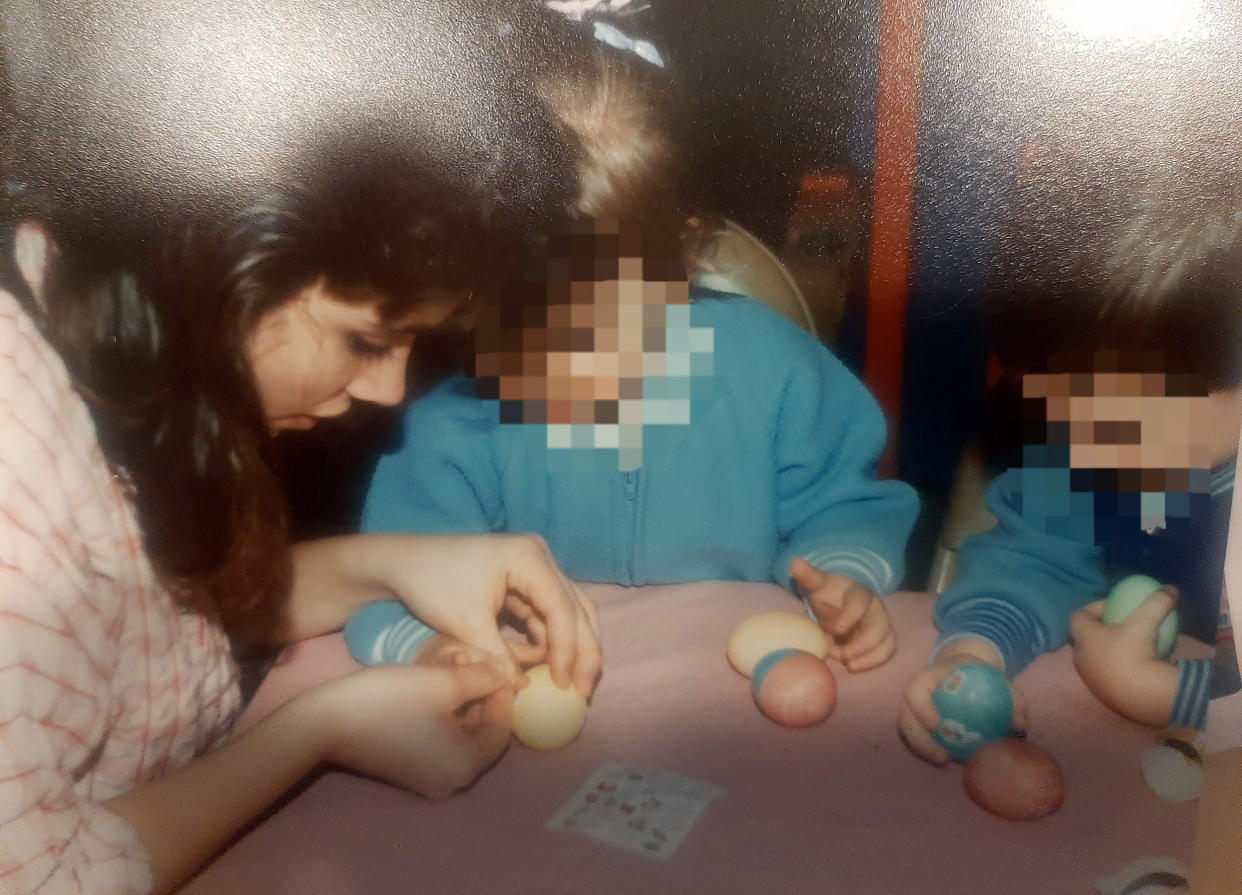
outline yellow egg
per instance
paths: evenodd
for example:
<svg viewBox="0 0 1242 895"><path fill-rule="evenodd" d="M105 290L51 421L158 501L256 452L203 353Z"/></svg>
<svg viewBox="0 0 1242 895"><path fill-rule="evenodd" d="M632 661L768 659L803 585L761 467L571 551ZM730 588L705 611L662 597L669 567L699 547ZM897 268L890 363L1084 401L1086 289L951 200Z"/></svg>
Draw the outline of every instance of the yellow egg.
<svg viewBox="0 0 1242 895"><path fill-rule="evenodd" d="M727 658L732 667L746 677L750 677L756 664L763 656L780 649L796 649L810 653L822 659L827 655L829 643L828 636L815 621L803 614L779 611L770 611L754 615L741 622L731 634L727 648Z"/></svg>
<svg viewBox="0 0 1242 895"><path fill-rule="evenodd" d="M572 686L562 689L553 682L548 665L538 665L526 671L531 683L516 694L512 711L513 733L522 744L537 750L552 750L561 748L573 740L584 724L587 706L585 698Z"/></svg>

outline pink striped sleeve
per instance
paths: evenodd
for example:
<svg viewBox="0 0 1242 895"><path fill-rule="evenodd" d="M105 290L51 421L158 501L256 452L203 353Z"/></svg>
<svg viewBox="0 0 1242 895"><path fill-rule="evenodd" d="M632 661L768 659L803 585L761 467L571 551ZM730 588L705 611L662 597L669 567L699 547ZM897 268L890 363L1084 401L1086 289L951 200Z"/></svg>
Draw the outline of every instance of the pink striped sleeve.
<svg viewBox="0 0 1242 895"><path fill-rule="evenodd" d="M90 494L92 443L83 446L84 430L71 394L46 361L46 349L25 321L0 304L0 891L7 893L142 893L151 888L149 858L131 827L86 795L87 783L115 721L111 692L114 664L106 644L111 619L123 606L115 587L92 566L92 552L76 523Z"/></svg>
<svg viewBox="0 0 1242 895"><path fill-rule="evenodd" d="M0 891L8 893L142 893L151 886L148 855L131 828L100 805L76 794L75 777L91 760L98 737L109 720L94 691L107 685L98 678L106 670L94 667L64 618L57 618L47 591L11 568L0 569L0 677Z"/></svg>

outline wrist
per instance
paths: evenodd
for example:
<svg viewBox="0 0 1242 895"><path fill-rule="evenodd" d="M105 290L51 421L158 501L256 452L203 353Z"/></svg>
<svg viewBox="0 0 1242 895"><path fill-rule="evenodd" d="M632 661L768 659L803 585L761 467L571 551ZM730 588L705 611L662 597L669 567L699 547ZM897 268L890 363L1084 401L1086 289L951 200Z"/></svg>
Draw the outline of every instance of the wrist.
<svg viewBox="0 0 1242 895"><path fill-rule="evenodd" d="M397 539L405 540L403 536L390 534L357 534L333 538L329 543L328 568L322 570L331 578L338 589L359 595L359 605L381 599L391 598L393 592L388 580L393 570L392 552Z"/></svg>
<svg viewBox="0 0 1242 895"><path fill-rule="evenodd" d="M1153 659L1138 666L1129 668L1121 675L1109 675L1102 681L1096 682L1084 679L1088 686L1106 706L1133 722L1153 727L1165 727L1169 724L1178 684L1179 670L1170 663Z"/></svg>
<svg viewBox="0 0 1242 895"><path fill-rule="evenodd" d="M350 535L306 542L296 545L293 550L294 572L293 591L289 602L284 637L290 641L304 639L339 629L351 615L367 603L392 598L393 592L384 579L386 569L383 556L392 549L392 535Z"/></svg>
<svg viewBox="0 0 1242 895"><path fill-rule="evenodd" d="M982 662L1004 672L1004 663L1000 652L995 645L981 638L970 636L965 636L947 642L933 652L933 662L937 663L953 661L957 664L964 664L968 662Z"/></svg>

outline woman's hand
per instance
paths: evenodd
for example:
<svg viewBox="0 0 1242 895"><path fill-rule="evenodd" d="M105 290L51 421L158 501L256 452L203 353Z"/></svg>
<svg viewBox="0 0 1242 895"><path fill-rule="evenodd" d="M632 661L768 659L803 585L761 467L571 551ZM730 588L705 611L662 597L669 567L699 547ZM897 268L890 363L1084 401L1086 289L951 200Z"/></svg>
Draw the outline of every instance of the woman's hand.
<svg viewBox="0 0 1242 895"><path fill-rule="evenodd" d="M385 780L433 799L443 799L468 786L501 756L510 741L512 701L518 680L502 662L491 659L479 662L447 662L426 666L396 665L371 667L325 684L300 697L313 702L323 735L322 760Z"/></svg>
<svg viewBox="0 0 1242 895"><path fill-rule="evenodd" d="M532 535L484 535L421 538L417 558L411 556L407 573L389 584L393 591L426 624L465 643L498 654L519 658L500 634L496 617L505 610L522 624L535 645L546 647L553 678L561 687L572 683L583 695L590 696L603 663L596 608L591 600L558 568L542 538Z"/></svg>
<svg viewBox="0 0 1242 895"><path fill-rule="evenodd" d="M1101 620L1106 601L1097 601L1076 612L1070 619L1074 664L1086 686L1106 706L1135 722L1157 727L1168 725L1176 696L1179 674L1176 666L1159 658L1156 652L1157 631L1164 618L1174 607L1177 594L1170 588L1161 588L1149 596L1119 625L1107 625Z"/></svg>
<svg viewBox="0 0 1242 895"><path fill-rule="evenodd" d="M944 765L949 759L948 753L931 735L940 726L940 718L932 699L932 694L952 671L964 664L982 662L1001 670L1002 663L998 651L989 643L977 638L963 638L947 645L932 663L915 674L906 686L898 713L898 730L907 747L919 757L935 765ZM1013 730L1020 732L1026 731L1028 713L1026 699L1018 688L1011 685L1014 702Z"/></svg>
<svg viewBox="0 0 1242 895"><path fill-rule="evenodd" d="M602 666L602 650L595 604L559 569L542 539L534 535L439 535L367 534L299 544L295 552L295 582L286 633L293 640L339 629L353 612L369 601L398 598L427 625L456 639L499 656L529 661L532 650L519 650L500 634L498 617L504 610L525 627L539 654L545 649L554 680L563 687L573 683L582 694L590 696Z"/></svg>

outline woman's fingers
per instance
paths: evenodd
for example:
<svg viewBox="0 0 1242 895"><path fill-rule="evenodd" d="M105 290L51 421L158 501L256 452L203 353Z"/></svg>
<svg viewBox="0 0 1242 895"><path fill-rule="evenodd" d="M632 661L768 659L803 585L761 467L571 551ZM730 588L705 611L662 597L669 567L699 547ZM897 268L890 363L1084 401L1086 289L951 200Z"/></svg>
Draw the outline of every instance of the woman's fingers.
<svg viewBox="0 0 1242 895"><path fill-rule="evenodd" d="M530 629L533 638L548 645L548 663L553 681L563 688L573 682L574 665L577 657L581 610L572 584L555 564L543 540L534 535L525 535L515 539L516 553L508 583L510 591L518 594L528 602L534 612L527 620L528 628L538 620L543 636Z"/></svg>

